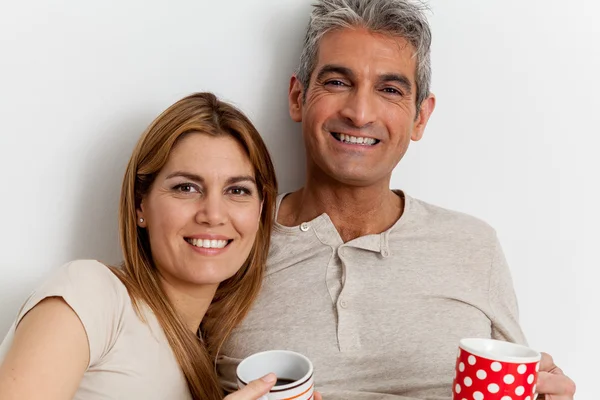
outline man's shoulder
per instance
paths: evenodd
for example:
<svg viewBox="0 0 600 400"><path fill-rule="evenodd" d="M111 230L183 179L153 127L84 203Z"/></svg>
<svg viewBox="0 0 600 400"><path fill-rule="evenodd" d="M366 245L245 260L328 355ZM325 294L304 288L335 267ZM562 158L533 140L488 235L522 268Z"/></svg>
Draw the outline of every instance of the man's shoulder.
<svg viewBox="0 0 600 400"><path fill-rule="evenodd" d="M482 219L466 213L453 210L432 204L422 200L406 196L409 207L407 217L410 218L412 224L416 224L419 228L436 232L440 234L449 234L457 236L464 236L495 237L496 233L495 229Z"/></svg>

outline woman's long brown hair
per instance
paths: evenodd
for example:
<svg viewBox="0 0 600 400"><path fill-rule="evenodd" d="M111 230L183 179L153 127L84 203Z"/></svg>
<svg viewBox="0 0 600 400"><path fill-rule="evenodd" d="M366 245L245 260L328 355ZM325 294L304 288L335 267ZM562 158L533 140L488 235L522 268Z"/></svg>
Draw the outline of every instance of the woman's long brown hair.
<svg viewBox="0 0 600 400"><path fill-rule="evenodd" d="M244 318L259 291L263 277L273 221L277 185L274 168L267 149L258 132L246 116L236 108L219 100L212 93L197 93L180 100L157 117L140 138L128 164L122 187L119 214L121 243L124 259L122 267L112 269L126 286L141 318L140 304L146 303L156 316L165 333L170 345L186 379L193 399L222 400L223 392L215 372L215 360L221 346L237 324ZM254 244L246 261L235 275L220 284L204 318L197 336L186 327L161 288L156 268L154 264L146 230L138 227L136 213L142 199L149 191L157 175L166 163L173 147L183 136L190 133L198 133L232 137L242 145L254 169L256 182L263 204L259 228Z"/></svg>

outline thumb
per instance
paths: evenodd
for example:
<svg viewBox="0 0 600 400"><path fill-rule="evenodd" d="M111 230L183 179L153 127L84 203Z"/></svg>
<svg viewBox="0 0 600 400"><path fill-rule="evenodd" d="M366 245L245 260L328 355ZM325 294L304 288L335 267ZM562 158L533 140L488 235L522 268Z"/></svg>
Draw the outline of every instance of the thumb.
<svg viewBox="0 0 600 400"><path fill-rule="evenodd" d="M274 385L277 379L275 374L271 373L261 378L251 381L248 385L241 389L227 396L224 400L260 400L263 395L267 394Z"/></svg>

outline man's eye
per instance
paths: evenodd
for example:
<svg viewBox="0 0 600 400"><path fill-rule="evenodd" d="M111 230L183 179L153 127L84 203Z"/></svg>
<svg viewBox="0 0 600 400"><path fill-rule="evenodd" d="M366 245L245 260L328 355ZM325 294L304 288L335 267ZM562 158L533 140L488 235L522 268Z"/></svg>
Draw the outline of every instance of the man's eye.
<svg viewBox="0 0 600 400"><path fill-rule="evenodd" d="M338 86L345 86L347 85L343 82L339 80L330 80L325 83L325 85Z"/></svg>
<svg viewBox="0 0 600 400"><path fill-rule="evenodd" d="M397 89L393 87L385 87L383 90L385 93L402 96L404 94L401 92Z"/></svg>

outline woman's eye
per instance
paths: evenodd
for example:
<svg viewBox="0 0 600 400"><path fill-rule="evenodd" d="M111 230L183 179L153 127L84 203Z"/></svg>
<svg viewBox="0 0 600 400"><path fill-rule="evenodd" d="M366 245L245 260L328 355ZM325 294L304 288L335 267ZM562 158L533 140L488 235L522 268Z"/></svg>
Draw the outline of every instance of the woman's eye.
<svg viewBox="0 0 600 400"><path fill-rule="evenodd" d="M177 192L184 193L194 193L199 192L198 188L195 185L187 183L183 183L185 184L180 184L175 186L174 188Z"/></svg>
<svg viewBox="0 0 600 400"><path fill-rule="evenodd" d="M250 189L243 187L235 187L229 189L229 193L234 194L232 195L238 196L251 195L252 193Z"/></svg>

